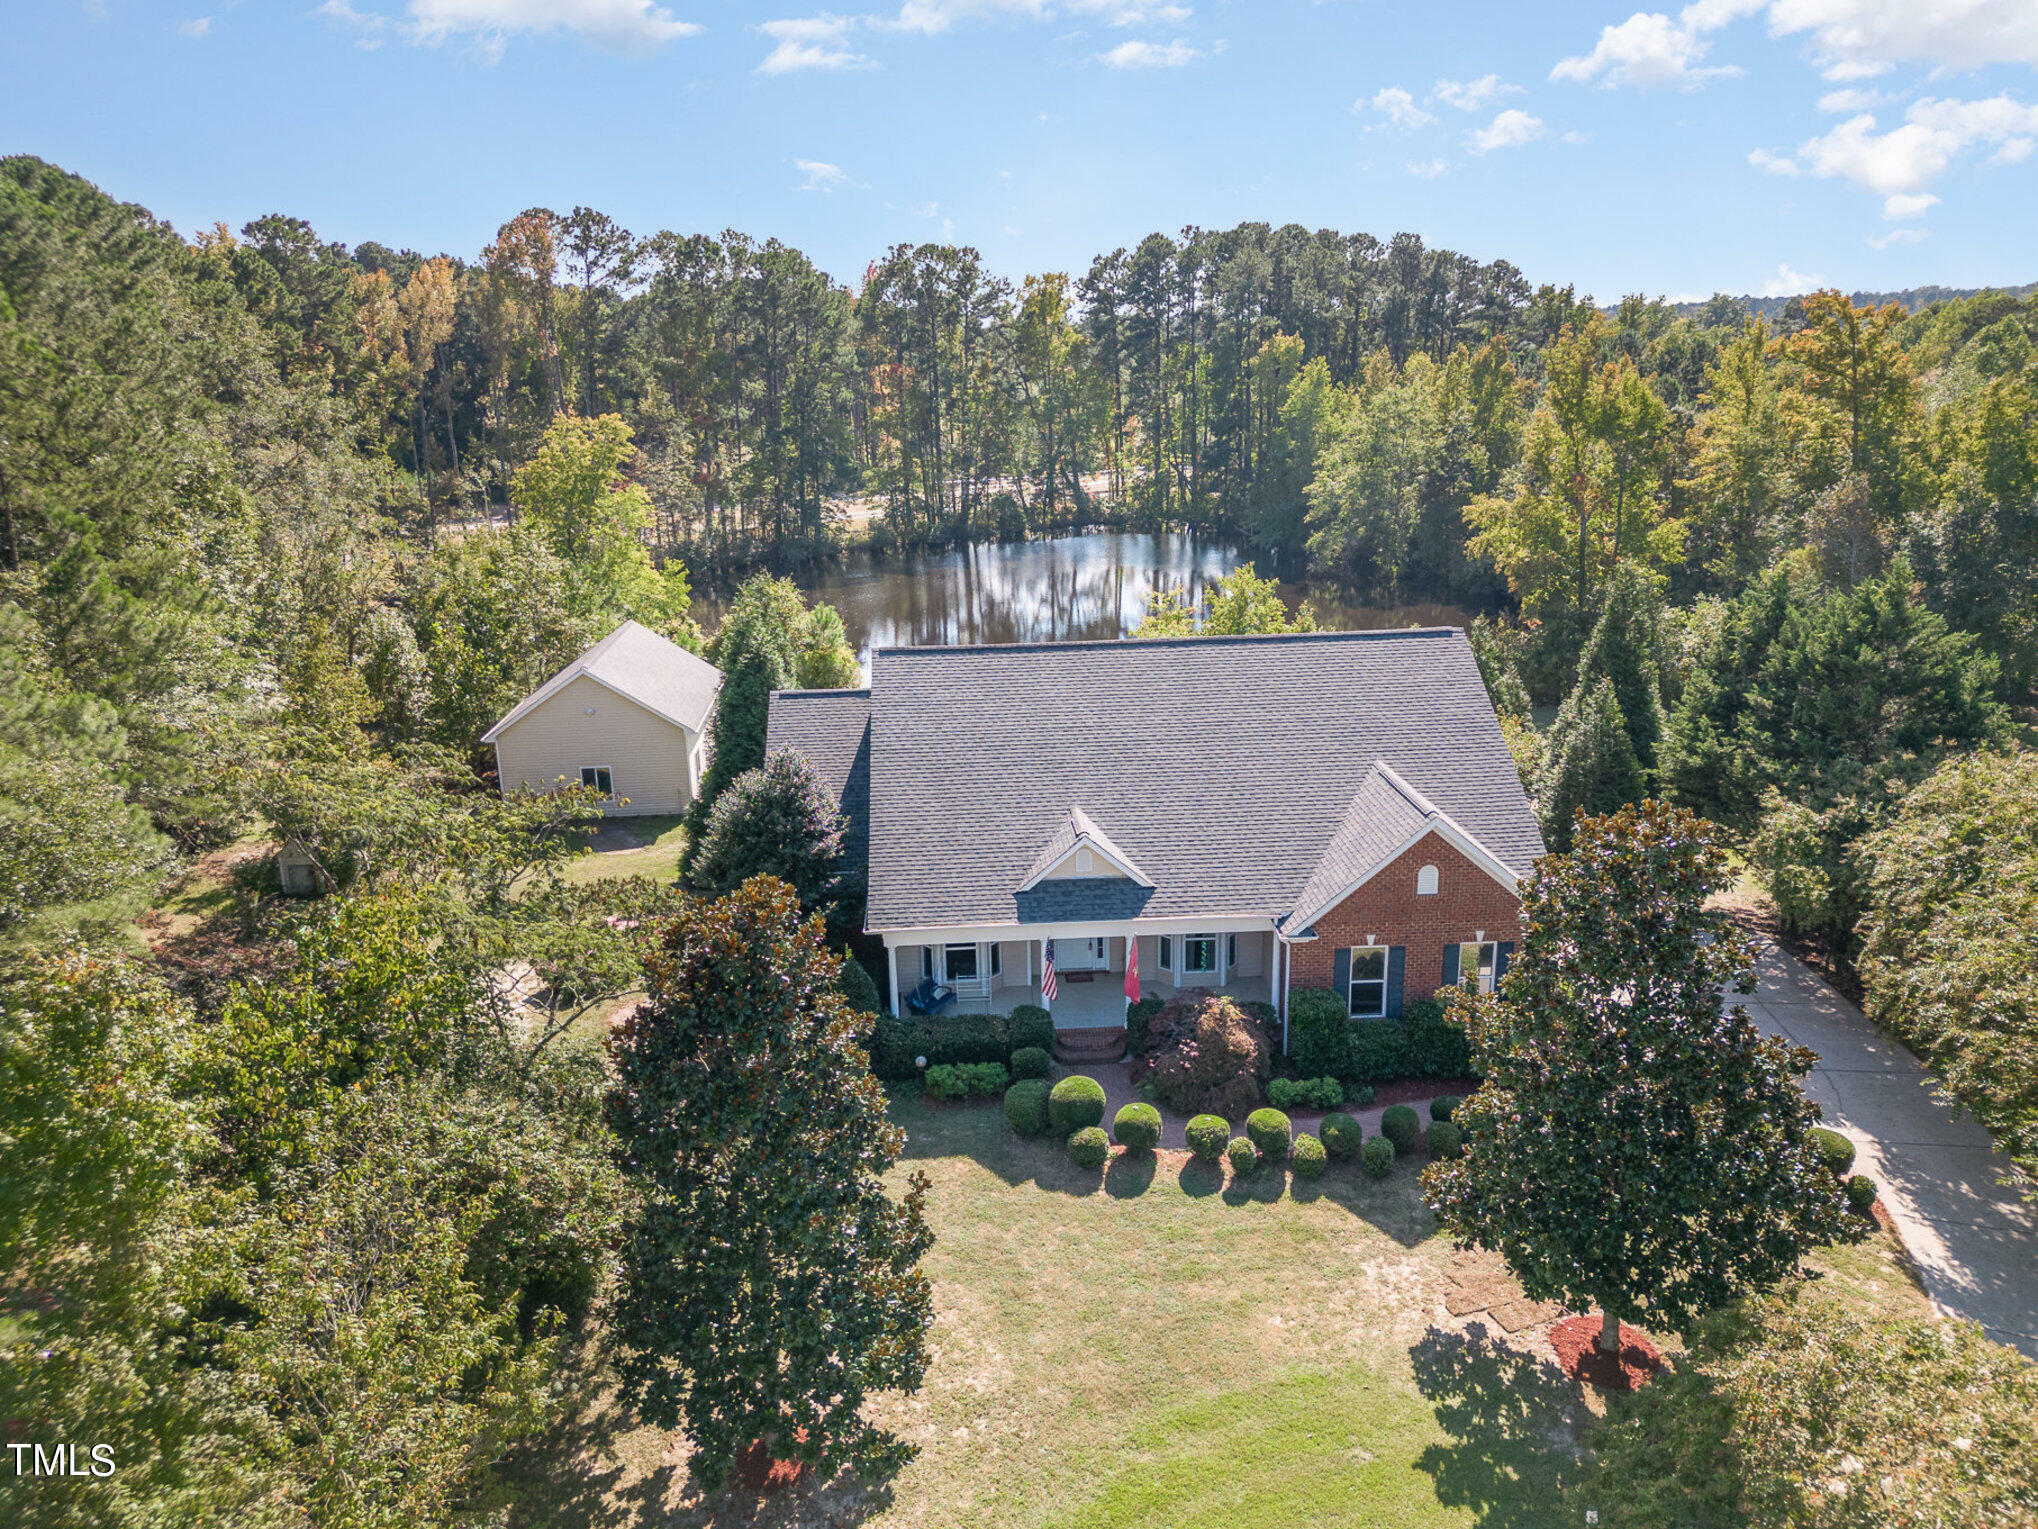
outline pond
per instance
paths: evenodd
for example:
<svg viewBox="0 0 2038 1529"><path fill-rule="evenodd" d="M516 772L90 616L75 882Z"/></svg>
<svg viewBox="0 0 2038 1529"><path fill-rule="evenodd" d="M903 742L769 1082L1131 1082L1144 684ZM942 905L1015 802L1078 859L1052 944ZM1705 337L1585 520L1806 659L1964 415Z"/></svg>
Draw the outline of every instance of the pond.
<svg viewBox="0 0 2038 1529"><path fill-rule="evenodd" d="M1248 559L1234 545L1184 534L1099 531L1028 542L981 542L946 551L880 556L862 550L798 582L810 600L833 604L867 667L871 648L1122 638L1138 627L1150 593L1159 587L1184 592L1192 602ZM1280 591L1292 608L1307 597L1325 628L1354 630L1426 625L1464 625L1474 613L1454 605L1367 606L1328 588L1285 582ZM727 595L702 591L696 601L696 615L710 631L723 614Z"/></svg>

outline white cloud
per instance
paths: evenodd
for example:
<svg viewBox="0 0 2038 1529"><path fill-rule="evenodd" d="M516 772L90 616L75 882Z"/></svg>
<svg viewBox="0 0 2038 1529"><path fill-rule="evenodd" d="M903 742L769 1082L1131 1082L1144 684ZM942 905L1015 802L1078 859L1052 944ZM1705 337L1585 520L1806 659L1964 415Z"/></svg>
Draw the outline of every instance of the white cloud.
<svg viewBox="0 0 2038 1529"><path fill-rule="evenodd" d="M1428 124L1434 120L1434 116L1418 107L1411 93L1399 87L1384 87L1374 94L1370 102L1372 107L1387 117L1395 126L1412 129Z"/></svg>
<svg viewBox="0 0 2038 1529"><path fill-rule="evenodd" d="M1740 74L1735 66L1703 66L1709 43L1704 35L1736 15L1730 0L1702 0L1684 10L1676 20L1661 12L1636 12L1625 21L1604 27L1591 53L1563 58L1551 71L1552 80L1599 81L1609 88L1619 86L1692 88L1711 79Z"/></svg>
<svg viewBox="0 0 2038 1529"><path fill-rule="evenodd" d="M797 190L830 193L841 187L853 184L842 168L830 163L796 157L791 163L806 177Z"/></svg>
<svg viewBox="0 0 2038 1529"><path fill-rule="evenodd" d="M1406 166L1407 173L1422 178L1433 179L1446 173L1449 167L1448 159L1441 157L1426 160L1409 162Z"/></svg>
<svg viewBox="0 0 2038 1529"><path fill-rule="evenodd" d="M1989 163L2000 165L2018 163L2029 157L2033 150L2035 140L2030 137L2015 137L2005 140L1989 158Z"/></svg>
<svg viewBox="0 0 2038 1529"><path fill-rule="evenodd" d="M1817 176L1843 178L1886 197L1921 191L1967 149L1983 144L2010 150L2012 158L2020 157L2018 147L2038 132L2038 106L2028 106L2003 94L1975 101L1923 98L1906 109L1904 124L1879 134L1875 116L1861 113L1799 146L1798 155Z"/></svg>
<svg viewBox="0 0 2038 1529"><path fill-rule="evenodd" d="M1941 198L1929 193L1898 193L1886 198L1883 205L1883 216L1889 221L1911 221L1920 217L1932 207L1939 204Z"/></svg>
<svg viewBox="0 0 2038 1529"><path fill-rule="evenodd" d="M884 23L895 28L932 35L965 21L1011 19L1040 21L1053 19L1059 14L1091 17L1113 27L1184 22L1193 12L1177 0L1070 0L1058 7L1045 0L904 0L896 17Z"/></svg>
<svg viewBox="0 0 2038 1529"><path fill-rule="evenodd" d="M210 35L215 19L210 16L201 16L181 22L176 29L182 36L192 39L202 39Z"/></svg>
<svg viewBox="0 0 2038 1529"><path fill-rule="evenodd" d="M1759 146L1748 154L1747 159L1752 166L1775 175L1795 177L1801 173L1800 168L1794 159L1776 154Z"/></svg>
<svg viewBox="0 0 2038 1529"><path fill-rule="evenodd" d="M1825 283L1823 275L1806 275L1795 270L1786 263L1779 263L1776 277L1765 283L1763 290L1765 296L1790 296L1821 289Z"/></svg>
<svg viewBox="0 0 2038 1529"><path fill-rule="evenodd" d="M2038 66L2038 7L2025 0L1771 0L1767 7L1769 31L1776 35L1808 34L1813 52L1833 79L1862 78L1896 64L1919 64L1960 70L1999 64Z"/></svg>
<svg viewBox="0 0 2038 1529"><path fill-rule="evenodd" d="M1498 114L1487 127L1467 134L1467 144L1471 152L1482 154L1496 150L1524 145L1543 136L1546 129L1542 120L1520 109L1508 109Z"/></svg>
<svg viewBox="0 0 2038 1529"><path fill-rule="evenodd" d="M347 0L324 0L317 13L352 29L363 46L375 46L392 27L413 44L432 46L463 40L490 62L499 58L511 39L518 36L540 37L565 32L615 52L644 52L701 31L700 25L675 18L669 10L648 0L408 0L401 22L381 13L357 11Z"/></svg>
<svg viewBox="0 0 2038 1529"><path fill-rule="evenodd" d="M1854 88L1843 88L1827 92L1820 96L1817 102L1818 111L1830 113L1855 113L1872 110L1886 103L1887 98L1877 91Z"/></svg>
<svg viewBox="0 0 2038 1529"><path fill-rule="evenodd" d="M1141 39L1135 39L1124 42L1097 56L1099 61L1114 69L1160 68L1182 67L1202 56L1199 50L1182 40L1173 40L1163 44Z"/></svg>
<svg viewBox="0 0 2038 1529"><path fill-rule="evenodd" d="M1578 145L1590 142L1592 138L1592 133L1576 130L1568 130L1561 135L1561 142L1568 145Z"/></svg>
<svg viewBox="0 0 2038 1529"><path fill-rule="evenodd" d="M1435 83L1434 96L1447 105L1463 111L1476 111L1504 95L1521 93L1522 87L1504 82L1496 74L1490 73L1475 80L1463 82L1440 78Z"/></svg>
<svg viewBox="0 0 2038 1529"><path fill-rule="evenodd" d="M1879 250L1900 244L1912 244L1921 242L1929 238L1929 231L1921 228L1907 227L1891 230L1880 236L1869 236L1866 241L1871 247Z"/></svg>
<svg viewBox="0 0 2038 1529"><path fill-rule="evenodd" d="M808 70L831 70L868 65L873 61L849 48L846 41L855 19L823 13L815 17L766 21L757 28L775 44L755 72L772 76Z"/></svg>

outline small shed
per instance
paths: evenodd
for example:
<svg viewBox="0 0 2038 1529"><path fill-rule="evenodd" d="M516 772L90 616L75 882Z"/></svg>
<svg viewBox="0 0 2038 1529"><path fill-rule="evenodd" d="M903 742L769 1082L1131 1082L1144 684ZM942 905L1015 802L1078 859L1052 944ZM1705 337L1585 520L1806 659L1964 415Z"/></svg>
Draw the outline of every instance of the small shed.
<svg viewBox="0 0 2038 1529"><path fill-rule="evenodd" d="M333 877L300 838L292 837L284 842L278 850L275 859L281 890L286 895L298 897L315 897L332 890L336 884Z"/></svg>

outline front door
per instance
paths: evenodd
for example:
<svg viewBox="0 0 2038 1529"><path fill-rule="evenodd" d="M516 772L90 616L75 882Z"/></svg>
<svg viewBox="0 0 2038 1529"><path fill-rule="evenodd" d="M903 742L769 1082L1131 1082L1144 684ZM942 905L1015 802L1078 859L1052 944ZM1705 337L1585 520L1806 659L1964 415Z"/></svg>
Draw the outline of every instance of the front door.
<svg viewBox="0 0 2038 1529"><path fill-rule="evenodd" d="M1103 937L1056 940L1055 945L1057 968L1062 971L1101 971L1109 968L1109 937Z"/></svg>

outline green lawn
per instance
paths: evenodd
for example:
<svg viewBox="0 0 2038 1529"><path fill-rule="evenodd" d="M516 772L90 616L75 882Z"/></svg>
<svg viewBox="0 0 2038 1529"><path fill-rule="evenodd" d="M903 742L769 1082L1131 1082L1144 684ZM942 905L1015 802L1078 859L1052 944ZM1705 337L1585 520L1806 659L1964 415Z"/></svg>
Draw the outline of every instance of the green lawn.
<svg viewBox="0 0 2038 1529"><path fill-rule="evenodd" d="M678 861L685 842L683 815L671 814L618 819L605 826L595 840L594 852L576 857L565 864L564 875L569 882L581 883L642 875L660 881L670 881L676 876ZM633 847L608 848L605 841L624 836L636 841Z"/></svg>
<svg viewBox="0 0 2038 1529"><path fill-rule="evenodd" d="M1532 1330L1510 1341L1489 1318L1451 1319L1440 1304L1448 1273L1495 1266L1454 1252L1416 1198L1413 1163L1377 1184L1342 1166L1312 1187L1266 1172L1244 1188L1173 1155L1084 1174L1057 1148L1012 1138L995 1106L939 1107L907 1098L894 1109L910 1140L897 1174L926 1171L937 1244L927 1260L938 1308L929 1380L920 1395L879 1404L886 1422L922 1447L920 1457L880 1488L843 1481L762 1505L739 1494L702 1498L685 1480L684 1447L617 1414L591 1370L586 1401L570 1426L518 1464L510 1489L521 1526L815 1524L1022 1526L1026 1529L1270 1529L1308 1525L1557 1525L1554 1492L1575 1466L1575 1441L1599 1403L1563 1378ZM1914 1313L1924 1305L1889 1245L1882 1241L1843 1253L1828 1277L1867 1304Z"/></svg>

